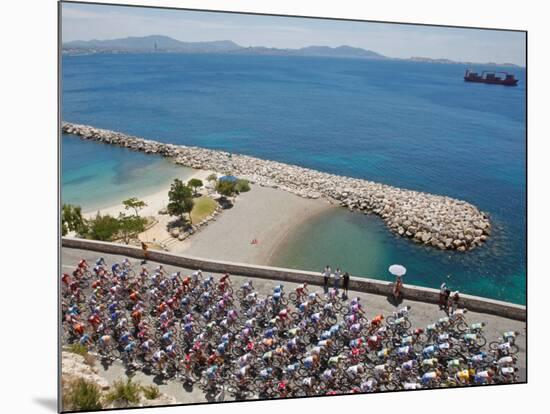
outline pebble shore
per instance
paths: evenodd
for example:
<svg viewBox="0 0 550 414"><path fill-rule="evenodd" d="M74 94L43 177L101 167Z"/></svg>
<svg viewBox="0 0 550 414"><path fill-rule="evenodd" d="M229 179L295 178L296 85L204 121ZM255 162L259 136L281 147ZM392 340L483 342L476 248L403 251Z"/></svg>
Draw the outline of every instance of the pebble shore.
<svg viewBox="0 0 550 414"><path fill-rule="evenodd" d="M491 225L488 215L470 203L449 197L404 189L360 179L335 175L293 165L210 149L163 143L90 126L63 122L62 131L88 140L92 140L171 158L175 163L197 169L212 170L222 174L234 175L260 185L284 190L302 197L314 199L323 198L354 211L379 215L392 232L422 244L445 250L469 251L481 245L490 237Z"/></svg>

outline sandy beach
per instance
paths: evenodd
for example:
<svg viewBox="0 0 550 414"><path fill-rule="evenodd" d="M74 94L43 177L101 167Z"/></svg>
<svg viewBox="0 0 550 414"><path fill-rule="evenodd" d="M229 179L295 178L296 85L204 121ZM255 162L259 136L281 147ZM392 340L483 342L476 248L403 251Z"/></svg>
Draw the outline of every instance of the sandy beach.
<svg viewBox="0 0 550 414"><path fill-rule="evenodd" d="M147 204L140 212L141 217L154 217L156 224L139 235L140 240L158 245L166 246L169 251L200 257L266 265L278 248L299 225L310 218L331 208L338 208L323 200L306 199L280 189L251 185L251 190L237 196L232 208L224 210L215 220L184 241L171 237L166 228L168 223L175 218L157 213L167 205L169 185L152 194L139 198ZM116 216L120 213L131 213L121 203L103 209L86 211L83 216L90 218L98 213ZM209 170L196 170L190 178L197 178L206 183L206 178L213 172ZM251 243L254 239L258 243Z"/></svg>
<svg viewBox="0 0 550 414"><path fill-rule="evenodd" d="M175 252L193 256L263 265L267 264L280 245L298 225L310 218L331 208L338 208L325 201L306 199L282 190L252 185L250 191L239 195L233 207L224 211L215 222L211 223L197 234L170 249ZM254 239L257 243L251 244Z"/></svg>

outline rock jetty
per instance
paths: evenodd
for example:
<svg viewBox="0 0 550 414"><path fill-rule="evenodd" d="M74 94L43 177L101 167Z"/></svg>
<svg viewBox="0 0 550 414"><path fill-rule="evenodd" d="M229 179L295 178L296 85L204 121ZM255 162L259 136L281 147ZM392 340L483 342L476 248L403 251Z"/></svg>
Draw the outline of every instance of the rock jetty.
<svg viewBox="0 0 550 414"><path fill-rule="evenodd" d="M380 216L392 232L422 244L445 250L469 251L483 244L491 233L491 224L487 215L470 203L449 197L398 188L361 179L335 175L293 165L215 150L164 143L127 135L123 133L65 122L62 126L62 131L88 140L92 140L171 158L175 163L197 169L211 170L224 174L239 176L259 185L282 189L302 197L315 199L324 198L351 210Z"/></svg>

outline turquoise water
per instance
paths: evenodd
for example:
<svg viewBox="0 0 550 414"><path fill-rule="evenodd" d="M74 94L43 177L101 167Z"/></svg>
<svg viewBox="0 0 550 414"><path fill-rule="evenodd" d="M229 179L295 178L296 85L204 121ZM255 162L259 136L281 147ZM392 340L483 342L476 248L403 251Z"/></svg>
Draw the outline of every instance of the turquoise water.
<svg viewBox="0 0 550 414"><path fill-rule="evenodd" d="M324 213L312 219L300 227L281 249L273 255L274 259L271 264L275 266L290 266L297 269L320 270L328 264L334 267L339 266L354 275L360 275L382 280L393 281L394 277L386 271L391 264L402 263L408 267L404 282L421 286L438 288L443 280L454 289L471 294L504 299L519 303L524 303L525 280L522 274L514 274L513 270L503 273L493 270L494 258L502 255L504 241L498 234L482 248L464 254L459 252L443 251L415 244L388 231L383 222L376 216L353 213L345 209L339 209L334 212Z"/></svg>
<svg viewBox="0 0 550 414"><path fill-rule="evenodd" d="M89 141L81 141L78 137L63 135L62 140L62 169L61 174L62 202L78 205L86 212L119 204L124 200L131 197L142 197L157 191L163 186L167 186L174 178L184 179L192 174L193 170L188 168L178 166L160 157L148 155L117 147Z"/></svg>
<svg viewBox="0 0 550 414"><path fill-rule="evenodd" d="M459 64L438 64L395 61L263 56L138 54L126 55L63 56L63 120L116 130L157 140L231 151L308 167L320 170L463 199L476 205L490 215L494 231L489 243L473 252L461 255L425 249L390 234L378 218L339 211L305 225L287 243L276 260L279 265L320 269L328 262L358 275L385 278L388 265L395 261L408 267L407 282L426 286L437 286L450 273L451 289L525 304L526 257L525 118L525 70L512 69L521 82L516 88L466 83L462 79L466 66ZM138 167L144 161L141 154L130 153L122 170L117 157L109 158L111 171L122 171L135 162ZM63 160L71 157L87 144L76 140L73 148L64 148ZM91 171L103 171L92 181L100 180L104 169L91 167ZM100 191L112 192L110 187Z"/></svg>

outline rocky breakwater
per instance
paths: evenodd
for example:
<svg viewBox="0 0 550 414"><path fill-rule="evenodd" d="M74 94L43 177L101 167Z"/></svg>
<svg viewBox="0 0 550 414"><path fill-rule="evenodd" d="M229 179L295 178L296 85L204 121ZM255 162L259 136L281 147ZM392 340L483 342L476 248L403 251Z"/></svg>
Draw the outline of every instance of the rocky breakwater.
<svg viewBox="0 0 550 414"><path fill-rule="evenodd" d="M470 203L449 197L398 188L361 179L339 176L297 166L248 156L195 147L163 143L84 125L63 123L62 129L64 133L80 136L82 138L120 146L147 153L157 154L171 158L178 164L194 168L211 170L224 174L236 175L257 184L281 189L306 198L324 198L337 203L351 210L380 216L391 231L419 243L441 249L464 251L473 249L483 244L491 233L491 226L488 216Z"/></svg>

